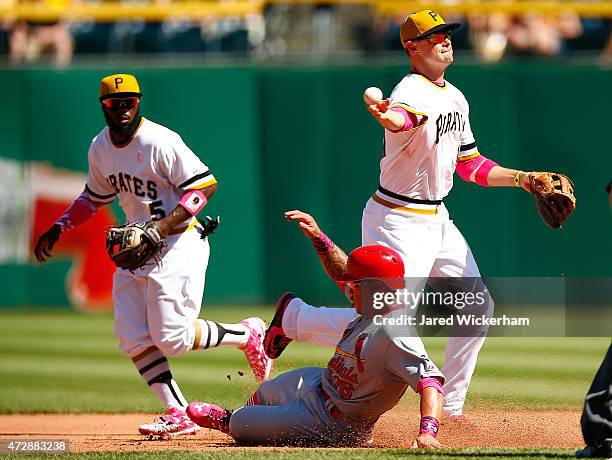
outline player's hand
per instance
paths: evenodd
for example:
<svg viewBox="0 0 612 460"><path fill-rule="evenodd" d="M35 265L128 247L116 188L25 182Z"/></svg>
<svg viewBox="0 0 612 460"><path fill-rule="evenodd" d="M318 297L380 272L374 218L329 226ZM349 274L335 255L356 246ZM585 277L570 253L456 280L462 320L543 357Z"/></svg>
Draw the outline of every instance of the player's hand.
<svg viewBox="0 0 612 460"><path fill-rule="evenodd" d="M310 215L299 210L293 210L285 212L284 216L286 220L291 221L296 221L303 232L310 239L318 237L320 235L321 231L317 223L314 218Z"/></svg>
<svg viewBox="0 0 612 460"><path fill-rule="evenodd" d="M373 117L380 121L384 119L385 115L390 104L390 99L384 99L375 104L367 105L367 108Z"/></svg>
<svg viewBox="0 0 612 460"><path fill-rule="evenodd" d="M374 104L367 106L369 112L379 123L382 126L386 129L391 131L396 132L403 128L406 122L404 115L396 111L388 110L390 103L389 98Z"/></svg>
<svg viewBox="0 0 612 460"><path fill-rule="evenodd" d="M51 258L53 248L59 239L61 232L61 226L55 224L39 237L35 245L34 254L37 260L42 263L46 262L47 258Z"/></svg>
<svg viewBox="0 0 612 460"><path fill-rule="evenodd" d="M531 187L531 183L530 178L531 172L526 172L522 174L521 174L519 179L519 183L520 187L530 193L532 192Z"/></svg>
<svg viewBox="0 0 612 460"><path fill-rule="evenodd" d="M443 448L441 444L436 438L431 435L427 434L419 434L411 447L416 448L423 448L438 449Z"/></svg>

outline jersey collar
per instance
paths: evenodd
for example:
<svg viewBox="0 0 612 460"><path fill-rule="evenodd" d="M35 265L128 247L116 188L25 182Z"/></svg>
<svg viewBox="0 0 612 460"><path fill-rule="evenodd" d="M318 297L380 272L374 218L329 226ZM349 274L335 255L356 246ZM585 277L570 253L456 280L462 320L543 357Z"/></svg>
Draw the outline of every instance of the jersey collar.
<svg viewBox="0 0 612 460"><path fill-rule="evenodd" d="M421 74L413 70L411 70L410 73L411 74L419 75L421 77L431 84L439 89L446 89L447 86L445 81L441 84L436 83L428 79L428 78Z"/></svg>

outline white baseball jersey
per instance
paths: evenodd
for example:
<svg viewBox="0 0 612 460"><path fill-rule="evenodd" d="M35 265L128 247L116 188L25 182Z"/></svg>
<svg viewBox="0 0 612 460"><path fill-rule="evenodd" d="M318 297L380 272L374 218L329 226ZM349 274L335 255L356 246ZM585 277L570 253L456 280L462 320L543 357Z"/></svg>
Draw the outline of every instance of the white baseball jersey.
<svg viewBox="0 0 612 460"><path fill-rule="evenodd" d="M469 105L463 94L454 86L446 81L445 86L439 86L419 74L411 73L402 79L395 88L390 97L390 107L398 107L415 114L419 122L417 126L407 131L394 132L385 129L384 146L384 155L380 163L380 185L387 190L405 197L421 200L442 200L449 192L453 184L453 175L456 167L458 156L464 159L478 155L476 144L469 122Z"/></svg>
<svg viewBox="0 0 612 460"><path fill-rule="evenodd" d="M88 155L89 167L86 190L93 202L110 203L118 194L120 207L124 210L128 222L158 220L164 217L176 207L182 195L189 189L202 189L217 182L207 166L191 151L178 134L163 126L143 118L132 139L124 146L115 145L110 136L108 127L104 128L93 140L90 146Z"/></svg>

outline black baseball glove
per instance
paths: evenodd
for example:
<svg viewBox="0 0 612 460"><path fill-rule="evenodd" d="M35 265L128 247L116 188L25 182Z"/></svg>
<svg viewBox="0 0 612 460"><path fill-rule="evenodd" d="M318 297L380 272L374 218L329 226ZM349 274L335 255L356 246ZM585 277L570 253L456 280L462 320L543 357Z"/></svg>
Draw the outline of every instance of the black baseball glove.
<svg viewBox="0 0 612 460"><path fill-rule="evenodd" d="M159 260L159 253L166 243L159 231L154 221L147 222L137 222L121 226L111 227L106 234L106 249L111 259L117 267L133 271L137 269L142 268L152 259L157 263Z"/></svg>

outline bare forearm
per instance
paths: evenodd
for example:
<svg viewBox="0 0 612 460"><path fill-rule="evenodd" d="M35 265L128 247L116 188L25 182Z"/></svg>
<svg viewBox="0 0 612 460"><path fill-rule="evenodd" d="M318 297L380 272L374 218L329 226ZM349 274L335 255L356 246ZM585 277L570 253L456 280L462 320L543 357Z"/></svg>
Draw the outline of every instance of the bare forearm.
<svg viewBox="0 0 612 460"><path fill-rule="evenodd" d="M183 224L191 215L185 208L178 204L167 216L160 220L156 222L158 228L161 234L165 237L169 235L179 224Z"/></svg>
<svg viewBox="0 0 612 460"><path fill-rule="evenodd" d="M332 280L336 280L342 274L346 273L347 269L347 261L348 257L342 249L336 246L334 250L330 253L326 254L319 254L320 261L324 269L327 274Z"/></svg>
<svg viewBox="0 0 612 460"><path fill-rule="evenodd" d="M444 402L444 398L438 385L425 387L421 392L421 402L420 407L421 417L419 427L419 433L413 446L424 448L438 448L442 447L440 443L436 438L438 434L440 426L440 419Z"/></svg>
<svg viewBox="0 0 612 460"><path fill-rule="evenodd" d="M519 173L518 181L519 180L518 186L522 187L523 189L528 190L529 184L529 174L525 172L514 169L505 168L500 166L494 166L490 171L487 180L489 186L498 187L514 187L518 184L514 181Z"/></svg>
<svg viewBox="0 0 612 460"><path fill-rule="evenodd" d="M518 170L506 168L499 166L495 166L490 171L487 179L490 186L515 186L514 178L518 172Z"/></svg>
<svg viewBox="0 0 612 460"><path fill-rule="evenodd" d="M319 230L317 236L311 238L311 241L317 254L319 255L320 261L326 273L332 280L336 280L341 275L347 272L347 262L348 258L345 252L332 241L326 234Z"/></svg>
<svg viewBox="0 0 612 460"><path fill-rule="evenodd" d="M421 398L420 407L421 417L425 417L427 416L437 418L435 419L440 420L442 409L444 402L444 396L434 387L427 387L422 391Z"/></svg>
<svg viewBox="0 0 612 460"><path fill-rule="evenodd" d="M393 110L388 110L384 114L384 116L378 119L379 123L386 129L392 131L397 131L401 130L404 126L406 122L405 116L400 113Z"/></svg>

